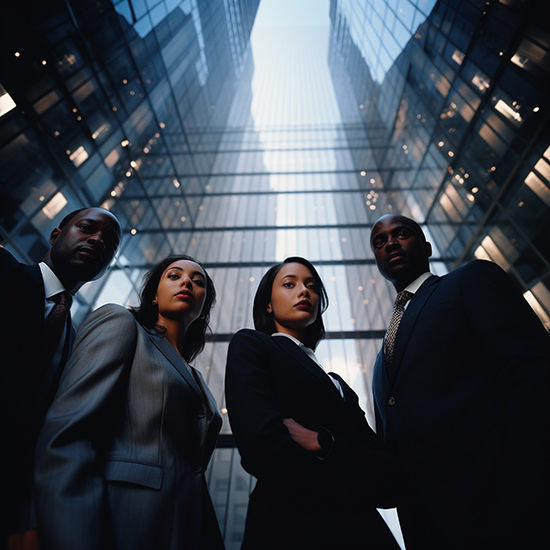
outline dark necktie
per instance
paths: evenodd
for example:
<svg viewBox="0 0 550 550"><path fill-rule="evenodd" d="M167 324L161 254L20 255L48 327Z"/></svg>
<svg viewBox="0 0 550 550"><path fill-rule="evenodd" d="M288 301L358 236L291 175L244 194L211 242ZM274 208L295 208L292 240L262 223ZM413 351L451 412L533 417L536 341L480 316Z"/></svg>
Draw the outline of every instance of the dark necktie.
<svg viewBox="0 0 550 550"><path fill-rule="evenodd" d="M65 290L48 299L56 303L44 322L44 340L41 370L36 379L36 397L34 405L35 432L34 437L38 437L38 431L42 424L45 414L53 399L67 354L68 348L68 339L65 340L59 364L52 364L59 343L68 321L72 298L71 294Z"/></svg>
<svg viewBox="0 0 550 550"><path fill-rule="evenodd" d="M390 368L393 354L393 350L396 336L400 323L404 313L405 304L411 299L414 294L405 290L398 293L395 301L393 310L389 325L386 334L384 342L384 349L387 368Z"/></svg>
<svg viewBox="0 0 550 550"><path fill-rule="evenodd" d="M67 319L72 303L72 295L67 291L63 291L50 298L56 304L45 320L44 330L45 342L45 351L44 358L46 361L45 365L49 365L51 362L67 323Z"/></svg>

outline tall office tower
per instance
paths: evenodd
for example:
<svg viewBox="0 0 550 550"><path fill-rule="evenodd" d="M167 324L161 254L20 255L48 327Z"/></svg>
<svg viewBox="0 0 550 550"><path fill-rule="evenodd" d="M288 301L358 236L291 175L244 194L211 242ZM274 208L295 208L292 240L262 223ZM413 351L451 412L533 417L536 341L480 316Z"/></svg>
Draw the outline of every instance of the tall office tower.
<svg viewBox="0 0 550 550"><path fill-rule="evenodd" d="M341 108L350 109L349 84L371 142L380 180L373 183L382 211L403 212L426 224L427 231L447 269L476 258L486 258L497 262L514 278L546 326L550 328L550 252L545 237L550 225L550 102L550 27L541 15L544 1L489 0L331 0L331 68L338 95ZM357 157L355 164L361 170L363 159Z"/></svg>
<svg viewBox="0 0 550 550"><path fill-rule="evenodd" d="M113 272L77 295L73 316L77 324L96 306L107 301L125 303L134 300L143 269L173 251L185 249L201 210L207 182L237 86L251 62L246 51L259 0L247 2L235 0L118 0L93 0L38 2L23 0L9 3L3 15L0 115L1 243L27 261L41 259L47 247L47 234L68 212L85 205L102 205L112 210L123 223L126 236Z"/></svg>
<svg viewBox="0 0 550 550"><path fill-rule="evenodd" d="M433 269L440 274L473 257L489 257L511 273L543 320L549 323L549 250L542 237L550 219L548 108L549 35L540 22L535 2L443 0L261 0L201 0L56 0L48 2L12 1L8 29L3 34L0 81L0 243L25 261L39 261L47 247L46 235L68 211L87 204L107 205L123 222L125 231L121 252L108 276L83 288L73 311L77 325L90 310L104 303L135 304L143 270L171 252L186 252L204 263L214 279L220 297L212 316L212 340L195 362L216 396L225 421L219 447L206 473L228 550L240 548L248 499L254 480L242 470L230 433L223 393L225 358L230 337L242 327L252 327L252 298L266 268L290 255L304 255L318 267L328 289L330 305L325 317L327 336L316 352L325 368L339 373L354 387L371 421L370 376L396 293L378 273L368 241L370 224L385 212L404 212L421 222L435 246Z"/></svg>

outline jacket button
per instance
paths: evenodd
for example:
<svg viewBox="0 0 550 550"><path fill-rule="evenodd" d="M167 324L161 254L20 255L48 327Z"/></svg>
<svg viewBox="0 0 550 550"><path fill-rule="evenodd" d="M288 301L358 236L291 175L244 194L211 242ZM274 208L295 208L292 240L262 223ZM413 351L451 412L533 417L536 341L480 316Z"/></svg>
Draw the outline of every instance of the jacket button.
<svg viewBox="0 0 550 550"><path fill-rule="evenodd" d="M200 466L196 466L195 468L194 466L194 470L193 468L194 473L201 473L202 469Z"/></svg>
<svg viewBox="0 0 550 550"><path fill-rule="evenodd" d="M395 398L393 397L389 397L388 401L388 405L391 406L393 406L395 403Z"/></svg>

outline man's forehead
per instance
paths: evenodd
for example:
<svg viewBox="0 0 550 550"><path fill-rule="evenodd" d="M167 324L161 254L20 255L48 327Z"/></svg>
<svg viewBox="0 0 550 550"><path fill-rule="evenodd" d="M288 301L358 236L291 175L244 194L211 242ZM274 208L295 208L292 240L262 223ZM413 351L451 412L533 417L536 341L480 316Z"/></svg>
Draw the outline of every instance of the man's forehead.
<svg viewBox="0 0 550 550"><path fill-rule="evenodd" d="M71 223L74 223L78 221L87 221L95 223L103 222L111 226L119 233L121 232L120 224L115 216L107 210L104 210L96 208L91 208L79 212L71 219Z"/></svg>
<svg viewBox="0 0 550 550"><path fill-rule="evenodd" d="M413 224L406 217L396 216L390 217L385 217L378 220L375 224L372 229L372 235L376 234L383 229L389 228L391 229L403 227L413 228Z"/></svg>

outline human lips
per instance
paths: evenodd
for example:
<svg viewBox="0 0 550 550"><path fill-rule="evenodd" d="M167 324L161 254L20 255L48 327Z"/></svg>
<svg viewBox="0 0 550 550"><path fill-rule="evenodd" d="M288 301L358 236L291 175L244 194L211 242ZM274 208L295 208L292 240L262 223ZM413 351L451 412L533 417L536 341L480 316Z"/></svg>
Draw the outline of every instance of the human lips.
<svg viewBox="0 0 550 550"><path fill-rule="evenodd" d="M400 252L395 252L388 255L385 260L386 264L391 265L395 263L400 260L404 259L406 254L402 251L398 251Z"/></svg>
<svg viewBox="0 0 550 550"><path fill-rule="evenodd" d="M78 253L82 256L95 260L99 260L100 258L100 253L96 250L93 248L87 246L83 246L78 249Z"/></svg>
<svg viewBox="0 0 550 550"><path fill-rule="evenodd" d="M194 298L193 294L189 291L185 290L182 290L175 294L175 297L183 299L194 299Z"/></svg>
<svg viewBox="0 0 550 550"><path fill-rule="evenodd" d="M307 300L303 300L299 302L293 307L300 309L309 309L313 308L313 306L311 302Z"/></svg>

